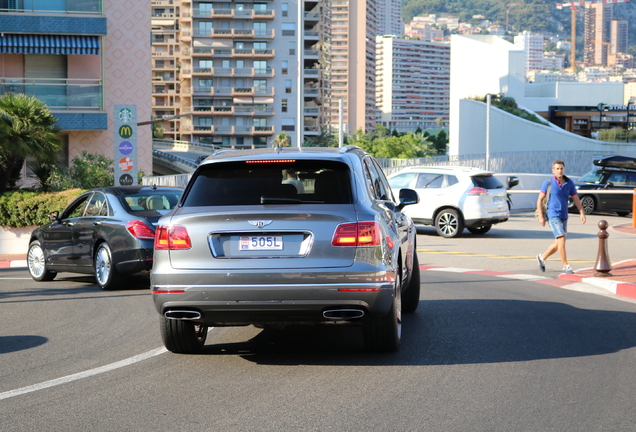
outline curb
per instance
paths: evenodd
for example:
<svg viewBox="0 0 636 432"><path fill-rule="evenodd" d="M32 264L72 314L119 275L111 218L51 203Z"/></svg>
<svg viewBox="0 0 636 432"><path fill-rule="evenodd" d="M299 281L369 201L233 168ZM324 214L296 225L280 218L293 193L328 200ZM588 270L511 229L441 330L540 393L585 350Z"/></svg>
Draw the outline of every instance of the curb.
<svg viewBox="0 0 636 432"><path fill-rule="evenodd" d="M560 275L558 279L583 283L607 290L609 292L618 296L636 299L636 284L617 281L594 277L584 277L574 274L570 275Z"/></svg>
<svg viewBox="0 0 636 432"><path fill-rule="evenodd" d="M608 293L621 297L632 299L636 299L636 284L599 278L579 276L575 274L569 275L561 275L557 278L550 278L541 276L490 271L447 267L427 266L421 265L419 270L426 271L438 271L460 273L475 274L507 278L512 279L537 282L557 287L567 288L578 283L589 285L602 289Z"/></svg>
<svg viewBox="0 0 636 432"><path fill-rule="evenodd" d="M13 261L0 261L0 268L26 268L27 266L27 261L25 260L15 260Z"/></svg>

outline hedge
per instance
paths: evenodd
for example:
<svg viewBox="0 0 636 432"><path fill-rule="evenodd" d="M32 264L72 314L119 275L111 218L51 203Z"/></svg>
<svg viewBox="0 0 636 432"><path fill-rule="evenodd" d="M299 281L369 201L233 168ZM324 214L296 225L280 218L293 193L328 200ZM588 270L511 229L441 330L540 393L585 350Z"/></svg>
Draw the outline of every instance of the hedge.
<svg viewBox="0 0 636 432"><path fill-rule="evenodd" d="M16 191L6 192L0 196L0 226L15 228L19 228L37 225L45 225L51 222L48 217L52 211L61 211L74 199L85 191L81 189L73 189L54 193L44 193L20 190Z"/></svg>

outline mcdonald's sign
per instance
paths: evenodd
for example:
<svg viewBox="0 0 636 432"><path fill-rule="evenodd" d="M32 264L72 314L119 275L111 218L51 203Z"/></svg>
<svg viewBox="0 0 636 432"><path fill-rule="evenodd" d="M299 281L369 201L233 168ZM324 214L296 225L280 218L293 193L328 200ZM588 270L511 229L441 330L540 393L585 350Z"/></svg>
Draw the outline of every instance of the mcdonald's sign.
<svg viewBox="0 0 636 432"><path fill-rule="evenodd" d="M114 160L119 162L115 162L115 186L136 185L137 183L138 164L137 151L137 105L114 105Z"/></svg>

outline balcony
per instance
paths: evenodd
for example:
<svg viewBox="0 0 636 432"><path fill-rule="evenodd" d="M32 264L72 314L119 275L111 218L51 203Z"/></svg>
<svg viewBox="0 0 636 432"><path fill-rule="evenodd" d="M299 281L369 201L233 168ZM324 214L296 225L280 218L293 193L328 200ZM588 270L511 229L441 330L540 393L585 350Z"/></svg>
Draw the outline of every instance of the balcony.
<svg viewBox="0 0 636 432"><path fill-rule="evenodd" d="M83 13L92 14L103 14L103 9L102 0L65 0L67 1L27 2L9 2L9 9L3 9L2 12L16 13L14 12L44 14L48 13L57 14L79 14ZM11 4L22 7L11 7ZM31 7L23 7L27 5L31 5Z"/></svg>
<svg viewBox="0 0 636 432"><path fill-rule="evenodd" d="M150 4L154 7L158 7L165 6L163 7L173 6L174 4L174 0L152 0Z"/></svg>
<svg viewBox="0 0 636 432"><path fill-rule="evenodd" d="M258 136L264 136L273 135L274 133L274 126L253 126L252 129L252 134Z"/></svg>
<svg viewBox="0 0 636 432"><path fill-rule="evenodd" d="M18 78L0 78L0 96L9 93L22 93L36 97L41 100L52 110L103 110L103 85L102 80L96 79L37 79L16 77Z"/></svg>
<svg viewBox="0 0 636 432"><path fill-rule="evenodd" d="M232 57L239 58L274 58L275 54L275 49L232 49Z"/></svg>
<svg viewBox="0 0 636 432"><path fill-rule="evenodd" d="M319 108L317 107L304 107L303 112L304 116L311 117L318 117L319 113Z"/></svg>
<svg viewBox="0 0 636 432"><path fill-rule="evenodd" d="M195 132L198 134L211 134L215 133L215 129L214 125L193 125L192 128L193 132Z"/></svg>

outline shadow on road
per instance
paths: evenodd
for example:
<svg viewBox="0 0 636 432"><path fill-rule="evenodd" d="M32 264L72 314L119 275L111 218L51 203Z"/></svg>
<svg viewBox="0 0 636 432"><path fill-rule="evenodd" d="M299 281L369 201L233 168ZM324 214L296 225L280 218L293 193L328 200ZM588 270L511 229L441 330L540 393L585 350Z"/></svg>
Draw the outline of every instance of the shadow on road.
<svg viewBox="0 0 636 432"><path fill-rule="evenodd" d="M48 338L40 336L30 335L18 335L14 336L0 336L0 354L3 354L30 349L44 344L48 342Z"/></svg>
<svg viewBox="0 0 636 432"><path fill-rule="evenodd" d="M374 354L365 352L362 343L362 332L360 327L293 327L280 330L265 329L249 341L214 345L214 331L209 335L205 355L236 355L259 364L278 365L445 365L516 362L549 359L593 356L613 353L636 346L636 313L580 309L562 303L507 300L439 300L423 302L418 313L404 317L402 348L398 353Z"/></svg>
<svg viewBox="0 0 636 432"><path fill-rule="evenodd" d="M547 240L553 239L552 231L548 228L544 229L540 227L536 230L505 229L505 225L500 227L495 226L485 234L471 234L468 230L464 230L463 234L456 238L460 238L464 241L471 240L482 241L486 238L491 239L531 239L544 238ZM434 227L424 226L417 226L417 234L426 236L439 237ZM593 238L597 237L596 231L592 230L587 234L568 232L567 239L580 239Z"/></svg>

